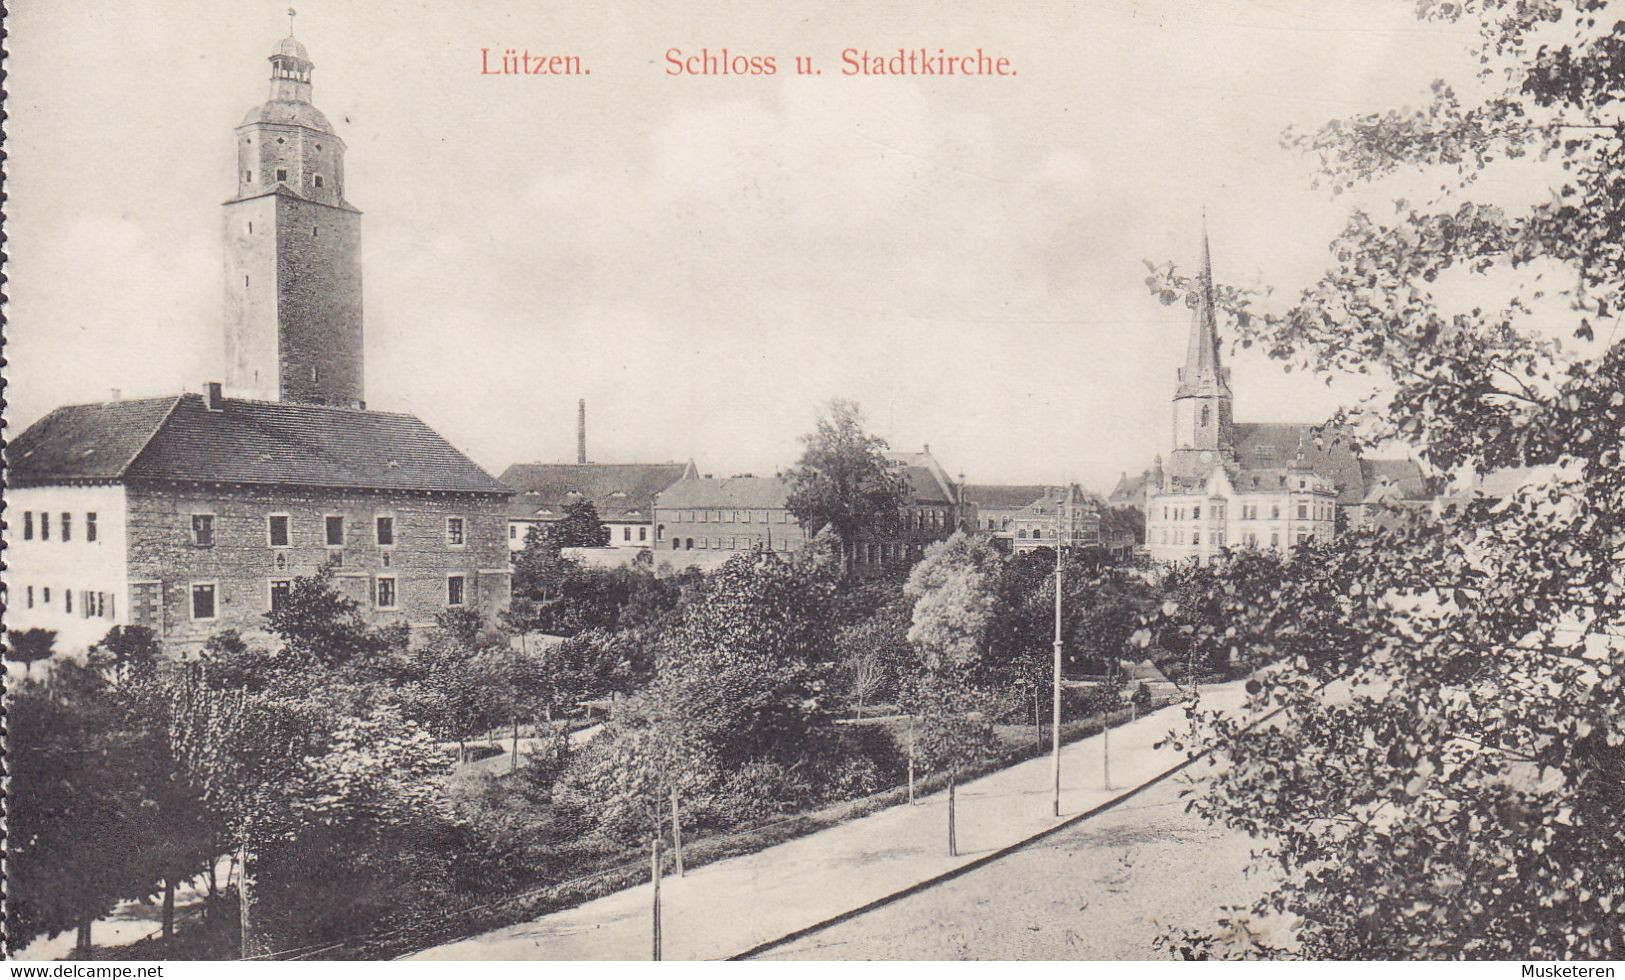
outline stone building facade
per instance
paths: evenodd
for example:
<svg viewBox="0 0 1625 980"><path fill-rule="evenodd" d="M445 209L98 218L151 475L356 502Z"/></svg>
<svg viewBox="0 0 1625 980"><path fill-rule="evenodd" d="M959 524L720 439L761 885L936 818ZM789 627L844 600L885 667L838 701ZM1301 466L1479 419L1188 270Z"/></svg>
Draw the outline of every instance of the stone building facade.
<svg viewBox="0 0 1625 980"><path fill-rule="evenodd" d="M509 605L507 499L512 493L414 416L364 409L358 212L344 200L343 144L309 100L311 64L302 45L290 36L272 53L272 96L238 128L238 194L225 203L227 380L250 398L229 397L221 383L206 384L204 393L60 407L24 430L8 447L7 627L55 630L60 650L83 649L116 625L147 625L172 654L193 649L221 630L263 636L266 613L284 598L293 579L326 570L371 623L426 627L445 609L470 607L494 618Z"/></svg>
<svg viewBox="0 0 1625 980"><path fill-rule="evenodd" d="M55 629L63 649L84 648L121 623L148 626L172 652L193 649L219 630L234 629L249 637L264 635L265 617L294 578L330 571L335 588L355 600L369 622L424 628L447 608L470 608L493 618L507 607L510 579L505 542L507 490L410 415L228 399L187 394L171 398L63 407L31 427L16 440L8 503L14 515L7 585L13 598L8 627Z"/></svg>
<svg viewBox="0 0 1625 980"><path fill-rule="evenodd" d="M786 507L792 487L783 476L766 477L744 476L720 479L690 473L655 497L655 562L679 569L691 566L707 569L718 566L734 554L760 549L791 554L807 548L808 534ZM888 454L909 484L909 502L902 508L897 532L888 538L851 542L853 567L861 574L880 574L909 567L920 559L929 543L947 538L957 530L974 531L975 509L963 499L961 485L951 480L927 448L923 452Z"/></svg>

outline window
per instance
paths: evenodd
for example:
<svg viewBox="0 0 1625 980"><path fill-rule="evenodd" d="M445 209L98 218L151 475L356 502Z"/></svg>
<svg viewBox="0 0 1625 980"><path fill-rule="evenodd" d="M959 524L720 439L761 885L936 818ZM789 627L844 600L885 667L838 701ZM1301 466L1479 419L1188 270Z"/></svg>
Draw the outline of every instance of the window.
<svg viewBox="0 0 1625 980"><path fill-rule="evenodd" d="M194 546L201 547L212 547L214 543L214 514L192 514L191 519L192 538Z"/></svg>
<svg viewBox="0 0 1625 980"><path fill-rule="evenodd" d="M61 527L61 540L67 543L71 538L71 515L68 511L60 513Z"/></svg>
<svg viewBox="0 0 1625 980"><path fill-rule="evenodd" d="M97 512L86 512L86 538L87 542L93 542L97 541Z"/></svg>
<svg viewBox="0 0 1625 980"><path fill-rule="evenodd" d="M312 225L312 238L316 238L319 237L319 227Z"/></svg>
<svg viewBox="0 0 1625 980"><path fill-rule="evenodd" d="M645 526L640 526L638 530L638 539L640 542L644 542L648 540L647 534L648 528Z"/></svg>
<svg viewBox="0 0 1625 980"><path fill-rule="evenodd" d="M452 606L463 606L465 599L465 579L463 575L449 575L447 581L447 605Z"/></svg>
<svg viewBox="0 0 1625 980"><path fill-rule="evenodd" d="M244 172L244 179L245 183L253 183L253 170L248 170Z"/></svg>
<svg viewBox="0 0 1625 980"><path fill-rule="evenodd" d="M23 535L25 540L32 540L34 536L33 512L29 511L25 511L23 515L24 523Z"/></svg>
<svg viewBox="0 0 1625 980"><path fill-rule="evenodd" d="M631 529L629 525L622 528L623 534L623 541L629 542L631 539Z"/></svg>
<svg viewBox="0 0 1625 980"><path fill-rule="evenodd" d="M342 515L326 515L324 519L324 534L326 546L337 547L344 545L344 519Z"/></svg>
<svg viewBox="0 0 1625 980"><path fill-rule="evenodd" d="M1272 531L1271 534L1271 542L1270 540L1271 547L1279 547L1279 531Z"/></svg>
<svg viewBox="0 0 1625 980"><path fill-rule="evenodd" d="M269 547L290 547L290 519L288 515L269 515L267 519L267 533Z"/></svg>
<svg viewBox="0 0 1625 980"><path fill-rule="evenodd" d="M396 579L392 576L379 576L376 580L376 606L381 609L392 609L396 607L397 596L396 591Z"/></svg>
<svg viewBox="0 0 1625 980"><path fill-rule="evenodd" d="M191 618L196 621L214 620L217 616L216 587L215 583L194 583L191 587Z"/></svg>
<svg viewBox="0 0 1625 980"><path fill-rule="evenodd" d="M288 601L291 593L291 580L271 580L269 584L269 592L270 610L274 612L284 608Z"/></svg>
<svg viewBox="0 0 1625 980"><path fill-rule="evenodd" d="M395 545L394 516L377 516L375 527L375 539L378 546L386 547Z"/></svg>
<svg viewBox="0 0 1625 980"><path fill-rule="evenodd" d="M1201 510L1200 506L1194 506L1192 509L1192 519L1201 519Z"/></svg>
<svg viewBox="0 0 1625 980"><path fill-rule="evenodd" d="M48 512L42 511L39 515L39 522L40 540L45 541L50 540L50 516Z"/></svg>
<svg viewBox="0 0 1625 980"><path fill-rule="evenodd" d="M446 522L446 540L449 547L460 548L465 545L465 519L461 517L447 517Z"/></svg>
<svg viewBox="0 0 1625 980"><path fill-rule="evenodd" d="M1203 405L1201 409L1200 422L1200 426L1205 428L1210 424L1211 414L1211 408L1207 405Z"/></svg>
<svg viewBox="0 0 1625 980"><path fill-rule="evenodd" d="M686 539L685 546L685 550L694 550L694 539L691 537Z"/></svg>
<svg viewBox="0 0 1625 980"><path fill-rule="evenodd" d="M42 587L42 603L45 605L49 605L51 598L50 587Z"/></svg>
<svg viewBox="0 0 1625 980"><path fill-rule="evenodd" d="M700 511L698 515L698 522L703 523L708 522L709 512L707 511Z"/></svg>
<svg viewBox="0 0 1625 980"><path fill-rule="evenodd" d="M71 614L73 610L73 593L71 589L63 589L64 601L64 611Z"/></svg>
<svg viewBox="0 0 1625 980"><path fill-rule="evenodd" d="M1200 531L1193 530L1191 536L1191 544L1194 546L1199 545L1201 540Z"/></svg>
<svg viewBox="0 0 1625 980"><path fill-rule="evenodd" d="M314 176L314 187L320 188L324 186L323 175L318 174ZM313 233L314 235L314 228Z"/></svg>
<svg viewBox="0 0 1625 980"><path fill-rule="evenodd" d="M1297 515L1299 519L1306 519L1308 515L1307 511L1309 506L1306 503L1300 502L1297 507Z"/></svg>
<svg viewBox="0 0 1625 980"><path fill-rule="evenodd" d="M660 525L655 529L657 530L656 541L665 541L665 531L666 529L664 525Z"/></svg>
<svg viewBox="0 0 1625 980"><path fill-rule="evenodd" d="M35 603L34 588L32 585L26 586L26 604L27 608L33 608Z"/></svg>
<svg viewBox="0 0 1625 980"><path fill-rule="evenodd" d="M1271 519L1280 519L1280 504L1273 504L1271 508Z"/></svg>
<svg viewBox="0 0 1625 980"><path fill-rule="evenodd" d="M279 182L283 182L287 180L287 169L279 168L275 170L276 176L276 180Z"/></svg>
<svg viewBox="0 0 1625 980"><path fill-rule="evenodd" d="M699 547L702 549L706 549L710 547L709 538L702 536L699 540Z"/></svg>
<svg viewBox="0 0 1625 980"><path fill-rule="evenodd" d="M517 525L510 524L509 529L509 536L510 540L517 540Z"/></svg>

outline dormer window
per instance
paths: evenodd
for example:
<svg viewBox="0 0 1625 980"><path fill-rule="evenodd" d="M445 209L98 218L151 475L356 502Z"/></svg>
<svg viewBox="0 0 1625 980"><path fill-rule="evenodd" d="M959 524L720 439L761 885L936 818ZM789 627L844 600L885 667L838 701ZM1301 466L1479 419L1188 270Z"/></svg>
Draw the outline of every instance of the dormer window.
<svg viewBox="0 0 1625 980"><path fill-rule="evenodd" d="M279 182L283 182L287 181L287 170L279 167L276 171L276 180Z"/></svg>

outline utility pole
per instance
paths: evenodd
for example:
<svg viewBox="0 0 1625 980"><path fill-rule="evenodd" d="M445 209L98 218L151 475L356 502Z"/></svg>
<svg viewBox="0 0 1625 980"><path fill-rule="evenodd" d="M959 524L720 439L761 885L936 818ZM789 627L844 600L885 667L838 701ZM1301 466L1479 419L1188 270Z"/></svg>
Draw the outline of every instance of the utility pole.
<svg viewBox="0 0 1625 980"><path fill-rule="evenodd" d="M655 832L652 836L651 847L652 911L652 929L651 933L652 947L651 960L656 961L662 960L662 917L660 887L661 869L661 840L657 819Z"/></svg>
<svg viewBox="0 0 1625 980"><path fill-rule="evenodd" d="M1063 575L1061 525L1065 490L1063 496L1057 499L1055 588L1055 629L1053 647L1052 736L1052 775L1053 789L1052 812L1055 817L1060 817L1061 764L1060 759L1061 741L1062 623L1062 597Z"/></svg>

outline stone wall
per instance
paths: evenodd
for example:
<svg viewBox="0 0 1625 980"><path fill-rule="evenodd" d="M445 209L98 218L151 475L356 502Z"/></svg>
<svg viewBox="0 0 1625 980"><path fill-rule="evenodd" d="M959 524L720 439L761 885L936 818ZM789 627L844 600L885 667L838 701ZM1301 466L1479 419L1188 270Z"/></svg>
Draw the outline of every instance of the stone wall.
<svg viewBox="0 0 1625 980"><path fill-rule="evenodd" d="M403 494L332 490L170 486L131 487L128 497L128 549L133 621L154 627L172 649L187 650L226 628L261 637L271 601L271 583L309 575L332 563L336 587L357 600L369 622L427 627L448 604L448 576L464 575L464 605L481 610L490 620L507 607L510 587L504 501L496 496ZM216 617L212 620L193 619L191 605L193 584L215 585ZM193 542L192 515L212 515L213 543L205 546ZM286 547L271 545L268 517L286 514L290 537ZM378 606L378 578L393 578L397 595L395 609ZM393 516L395 544L381 546L376 539L376 517ZM327 546L325 517L343 517L342 546ZM464 546L448 544L447 517L464 518ZM142 598L154 599L150 617L142 608Z"/></svg>

